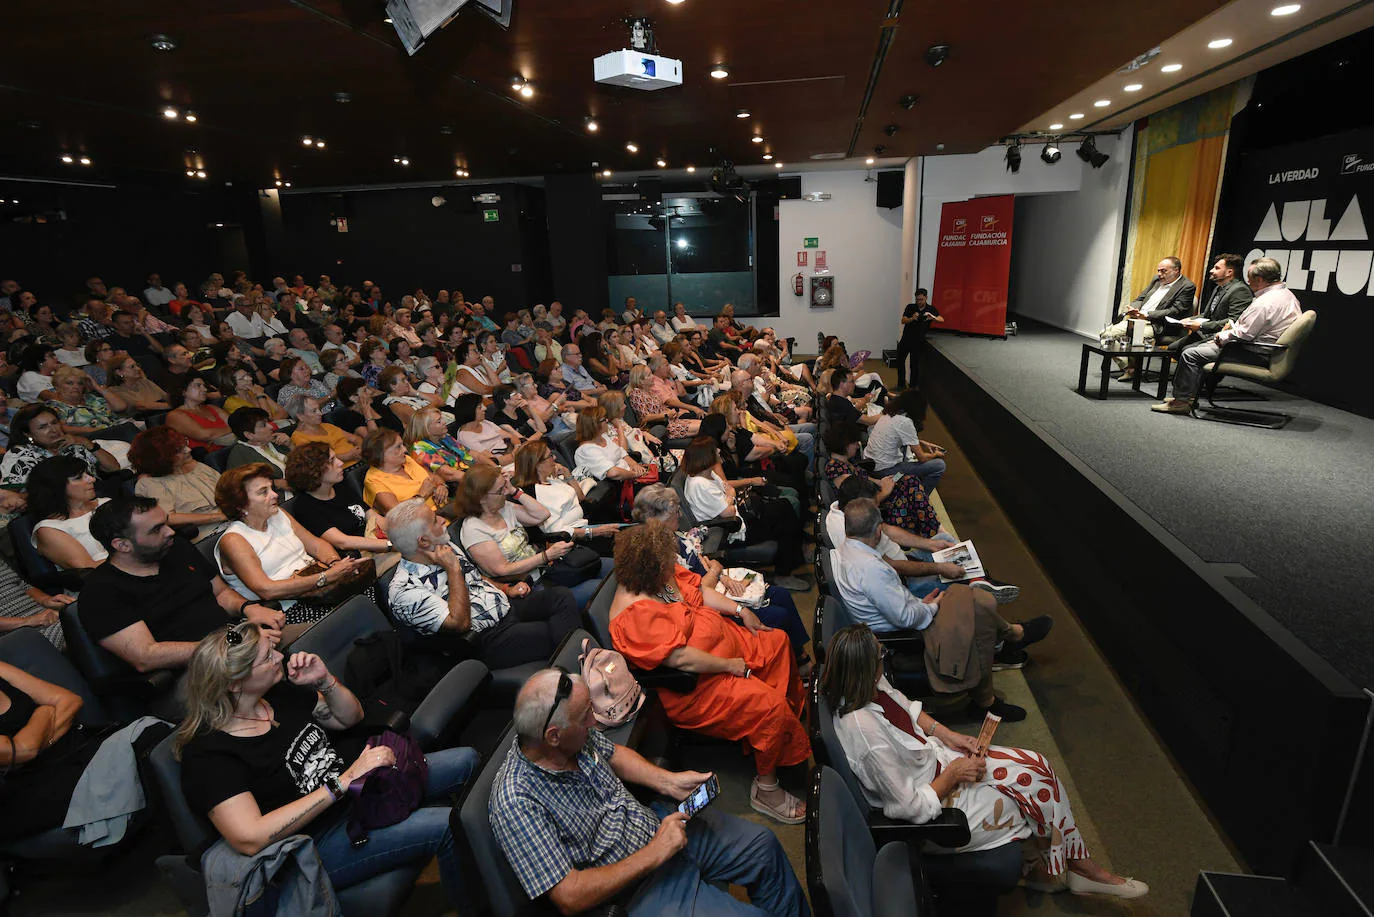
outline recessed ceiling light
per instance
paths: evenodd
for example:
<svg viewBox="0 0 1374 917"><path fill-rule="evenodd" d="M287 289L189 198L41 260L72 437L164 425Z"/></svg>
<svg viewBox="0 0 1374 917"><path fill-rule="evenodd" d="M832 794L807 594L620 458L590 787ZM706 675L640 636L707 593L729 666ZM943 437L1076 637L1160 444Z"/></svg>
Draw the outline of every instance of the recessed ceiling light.
<svg viewBox="0 0 1374 917"><path fill-rule="evenodd" d="M1177 63L1165 64L1160 68L1162 73L1173 73L1182 69L1182 65Z"/></svg>
<svg viewBox="0 0 1374 917"><path fill-rule="evenodd" d="M627 142L625 147L628 152L633 153L637 153L639 150L638 146L632 142Z"/></svg>
<svg viewBox="0 0 1374 917"><path fill-rule="evenodd" d="M604 177L611 177L613 171L609 169L604 169L601 174Z"/></svg>
<svg viewBox="0 0 1374 917"><path fill-rule="evenodd" d="M219 222L218 222L214 224L216 228L223 228L224 224Z"/></svg>
<svg viewBox="0 0 1374 917"><path fill-rule="evenodd" d="M526 83L521 87L520 92L521 96L525 98L532 98L534 94L533 86L529 83Z"/></svg>
<svg viewBox="0 0 1374 917"><path fill-rule="evenodd" d="M189 169L185 171L186 176L191 178L195 177L195 170Z"/></svg>
<svg viewBox="0 0 1374 917"><path fill-rule="evenodd" d="M595 133L599 128L598 122L593 118L589 116L584 120L586 131Z"/></svg>
<svg viewBox="0 0 1374 917"><path fill-rule="evenodd" d="M666 160L662 159L656 159L656 167L663 168L667 166Z"/></svg>
<svg viewBox="0 0 1374 917"><path fill-rule="evenodd" d="M1063 123L1056 122L1049 125L1049 130L1059 130L1063 128Z"/></svg>
<svg viewBox="0 0 1374 917"><path fill-rule="evenodd" d="M1086 116L1082 113L1071 113L1069 117L1070 120L1081 120Z"/></svg>
<svg viewBox="0 0 1374 917"><path fill-rule="evenodd" d="M162 113L165 119L171 120L175 120L179 117L179 113L177 109L173 107L165 107Z"/></svg>
<svg viewBox="0 0 1374 917"><path fill-rule="evenodd" d="M384 19L384 23L389 24L393 24L393 21L391 17L385 17Z"/></svg>
<svg viewBox="0 0 1374 917"><path fill-rule="evenodd" d="M1111 104L1109 99L1099 99L1093 103L1095 107L1103 108L1107 107Z"/></svg>
<svg viewBox="0 0 1374 917"><path fill-rule="evenodd" d="M762 157L764 161L771 161L773 158L773 154L769 153L765 153Z"/></svg>
<svg viewBox="0 0 1374 917"><path fill-rule="evenodd" d="M283 185L283 181L278 179L274 183L276 187L282 187Z"/></svg>
<svg viewBox="0 0 1374 917"><path fill-rule="evenodd" d="M207 177L207 173L203 170L197 170L195 174L198 179L204 179Z"/></svg>
<svg viewBox="0 0 1374 917"><path fill-rule="evenodd" d="M694 173L696 170L694 165L688 165L685 170L685 171L689 173Z"/></svg>
<svg viewBox="0 0 1374 917"><path fill-rule="evenodd" d="M292 183L289 181L284 182L284 187L288 188L292 187Z"/></svg>
<svg viewBox="0 0 1374 917"><path fill-rule="evenodd" d="M1124 92L1135 92L1140 91L1143 87L1143 85L1139 83L1131 83L1123 87Z"/></svg>
<svg viewBox="0 0 1374 917"><path fill-rule="evenodd" d="M169 52L175 50L177 46L174 40L170 37L164 34L156 34L151 37L151 43L153 48L158 51Z"/></svg>
<svg viewBox="0 0 1374 917"><path fill-rule="evenodd" d="M784 165L784 164L780 162L776 162L775 164L774 162L774 168L777 169L782 169Z"/></svg>
<svg viewBox="0 0 1374 917"><path fill-rule="evenodd" d="M198 121L198 116L193 112L188 111L184 113L184 120L191 123L194 123Z"/></svg>
<svg viewBox="0 0 1374 917"><path fill-rule="evenodd" d="M1230 38L1221 38L1210 41L1207 46L1210 49L1222 49L1230 46L1234 41Z"/></svg>
<svg viewBox="0 0 1374 917"><path fill-rule="evenodd" d="M668 3L675 5L682 3L685 0L667 0Z"/></svg>
<svg viewBox="0 0 1374 917"><path fill-rule="evenodd" d="M322 139L317 139L314 144L317 149L324 149L327 143Z"/></svg>
<svg viewBox="0 0 1374 917"><path fill-rule="evenodd" d="M729 75L729 71L725 64L716 64L709 72L710 76L715 79L726 79Z"/></svg>
<svg viewBox="0 0 1374 917"><path fill-rule="evenodd" d="M735 116L739 119L744 119L750 117L751 113L745 109L741 109L737 111Z"/></svg>
<svg viewBox="0 0 1374 917"><path fill-rule="evenodd" d="M867 157L865 161L866 165L874 165L875 161L874 157Z"/></svg>
<svg viewBox="0 0 1374 917"><path fill-rule="evenodd" d="M302 144L307 147L313 146L314 142L313 138L306 136L302 138Z"/></svg>
<svg viewBox="0 0 1374 917"><path fill-rule="evenodd" d="M760 135L755 135L750 139L754 143L760 143L764 142L764 138Z"/></svg>
<svg viewBox="0 0 1374 917"><path fill-rule="evenodd" d="M60 157L62 162L66 164L71 164L74 162L74 158L70 155L65 154Z"/></svg>
<svg viewBox="0 0 1374 917"><path fill-rule="evenodd" d="M1271 15L1278 17L1291 15L1297 12L1301 9L1301 4L1287 4L1276 7L1271 10Z"/></svg>
<svg viewBox="0 0 1374 917"><path fill-rule="evenodd" d="M92 161L89 157L83 156L78 159L80 164L84 166L88 166L92 165Z"/></svg>

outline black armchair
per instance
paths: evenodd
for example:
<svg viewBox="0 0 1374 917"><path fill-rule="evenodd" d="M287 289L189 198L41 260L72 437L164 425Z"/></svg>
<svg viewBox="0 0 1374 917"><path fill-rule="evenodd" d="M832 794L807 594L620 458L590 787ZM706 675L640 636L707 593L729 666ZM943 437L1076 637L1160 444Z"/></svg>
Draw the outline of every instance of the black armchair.
<svg viewBox="0 0 1374 917"><path fill-rule="evenodd" d="M152 713L170 719L180 719L181 708L173 690L181 673L165 669L142 673L95 641L86 630L79 613L79 601L61 608L59 615L69 657L81 674L105 702L114 716L121 720L130 720L146 713Z"/></svg>
<svg viewBox="0 0 1374 917"><path fill-rule="evenodd" d="M614 646L610 631L610 607L618 586L616 574L612 570L587 606L586 615L593 635L600 646L610 647ZM679 693L688 693L696 687L697 676L671 667L661 666L651 670L636 669L636 678L644 688L661 688Z"/></svg>

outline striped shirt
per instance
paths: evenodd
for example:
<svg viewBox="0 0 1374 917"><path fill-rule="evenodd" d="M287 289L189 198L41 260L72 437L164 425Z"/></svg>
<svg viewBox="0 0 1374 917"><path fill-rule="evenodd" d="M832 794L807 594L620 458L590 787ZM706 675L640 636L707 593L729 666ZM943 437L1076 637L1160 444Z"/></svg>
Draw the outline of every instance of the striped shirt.
<svg viewBox="0 0 1374 917"><path fill-rule="evenodd" d="M599 867L619 862L645 846L654 837L661 819L632 796L609 764L617 747L599 732L592 729L577 760L577 770L551 772L531 762L515 744L496 778L489 804L489 816L494 835L526 893L535 899L561 882L571 871Z"/></svg>

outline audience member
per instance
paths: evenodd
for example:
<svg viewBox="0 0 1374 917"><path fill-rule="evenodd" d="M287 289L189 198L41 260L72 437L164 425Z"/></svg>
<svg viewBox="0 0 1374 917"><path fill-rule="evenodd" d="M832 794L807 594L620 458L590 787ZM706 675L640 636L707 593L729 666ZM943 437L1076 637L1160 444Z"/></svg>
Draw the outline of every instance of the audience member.
<svg viewBox="0 0 1374 917"><path fill-rule="evenodd" d="M46 404L27 405L14 414L9 426L9 446L0 462L0 487L22 491L31 472L41 462L56 455L68 455L80 460L91 475L96 476L100 471L113 472L119 470L119 463L115 457L88 439L70 434L65 431L55 411Z"/></svg>
<svg viewBox="0 0 1374 917"><path fill-rule="evenodd" d="M374 530L377 516L359 501L354 491L339 488L344 478L344 464L326 443L316 441L304 444L292 450L286 461L286 482L295 493L291 514L307 531L329 543L338 551L365 551L378 553L390 550L390 545L379 529L372 537L367 532Z"/></svg>
<svg viewBox="0 0 1374 917"><path fill-rule="evenodd" d="M135 493L140 496L154 498L168 518L166 522L173 527L196 526L196 541L218 531L226 520L216 506L215 488L219 475L216 470L195 460L187 437L167 425L150 428L136 436L130 448L129 459L139 476L135 484Z"/></svg>
<svg viewBox="0 0 1374 917"><path fill-rule="evenodd" d="M293 406L296 423L289 440L293 449L312 442L323 443L333 450L346 467L353 465L361 458L362 437L323 420L323 402L318 398L302 395Z"/></svg>
<svg viewBox="0 0 1374 917"><path fill-rule="evenodd" d="M212 451L231 445L234 441L234 435L228 424L228 416L223 409L208 402L208 389L202 378L187 376L171 383L171 387L167 389L169 403L173 405L173 409L166 415L165 425L187 438L190 447Z"/></svg>
<svg viewBox="0 0 1374 917"><path fill-rule="evenodd" d="M430 508L437 511L449 501L449 489L441 478L427 470L411 456L401 435L390 429L382 428L369 433L362 445L362 456L368 467L364 480L363 500L380 515L384 515L398 503L416 497L424 499Z"/></svg>
<svg viewBox="0 0 1374 917"><path fill-rule="evenodd" d="M107 557L107 550L91 536L90 525L93 511L106 500L98 499L95 490L95 480L81 460L71 456L59 455L40 462L30 475L27 484L28 513L35 521L31 537L33 546L44 557L63 570L85 570L94 567Z"/></svg>
<svg viewBox="0 0 1374 917"><path fill-rule="evenodd" d="M909 389L888 399L882 412L874 423L864 450L865 457L874 463L874 474L879 478L900 475L911 475L919 479L927 494L934 492L946 469L943 448L920 439L919 432L923 429L927 407L926 399L919 389ZM908 448L913 456L908 457Z"/></svg>
<svg viewBox="0 0 1374 917"><path fill-rule="evenodd" d="M229 448L225 464L225 468L235 468L243 465L263 463L271 467L273 481L278 483L284 480L286 453L290 450L291 441L287 434L276 431L267 413L259 408L247 407L235 411L229 418L229 425L237 440Z"/></svg>

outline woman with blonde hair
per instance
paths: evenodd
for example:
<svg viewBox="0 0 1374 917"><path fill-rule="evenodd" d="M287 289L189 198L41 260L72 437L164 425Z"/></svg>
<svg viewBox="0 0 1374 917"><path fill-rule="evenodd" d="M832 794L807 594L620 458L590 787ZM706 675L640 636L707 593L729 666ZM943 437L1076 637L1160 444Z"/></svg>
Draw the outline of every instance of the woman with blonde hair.
<svg viewBox="0 0 1374 917"><path fill-rule="evenodd" d="M47 402L57 414L68 432L75 435L113 439L125 439L117 433L104 435L122 422L116 413L127 409L131 405L115 390L102 386L81 369L63 364L53 372L53 397ZM131 425L127 429L136 434Z"/></svg>
<svg viewBox="0 0 1374 917"><path fill-rule="evenodd" d="M348 766L328 736L359 724L364 712L358 699L314 653L294 653L287 657L277 649L277 638L247 622L211 633L198 644L187 667L186 682L187 714L175 733L174 750L181 763L182 789L193 812L207 819L236 853L251 857L290 834L309 834L334 890L347 888L406 864L421 865L438 856L440 877L453 904L466 900L461 860L449 826L451 798L477 769L480 756L470 748L454 748L425 755L427 771L422 806L394 825L369 830L365 847L351 842L347 817L321 817L347 796L350 787L376 769L394 765L394 752L384 745L367 748Z"/></svg>
<svg viewBox="0 0 1374 917"><path fill-rule="evenodd" d="M409 447L411 456L422 466L445 482L454 483L462 481L465 471L477 461L493 461L490 455L485 453L475 453L459 443L449 434L440 411L432 406L413 412L407 426L405 441Z"/></svg>
<svg viewBox="0 0 1374 917"><path fill-rule="evenodd" d="M563 533L575 539L590 542L600 555L609 556L610 538L620 527L615 524L592 525L588 520L583 502L591 488L582 484L563 466L545 441L536 439L523 445L516 451L512 484L533 497L550 512L550 517L539 525L545 533Z"/></svg>
<svg viewBox="0 0 1374 917"><path fill-rule="evenodd" d="M674 439L696 436L700 426L700 421L683 415L693 410L684 404L680 407L669 406L654 388L655 375L648 366L641 364L630 368L629 381L625 394L638 416L639 424L645 428L659 423L667 425L667 438ZM652 359L661 361L660 365L666 370L667 364L660 355L655 355Z"/></svg>
<svg viewBox="0 0 1374 917"><path fill-rule="evenodd" d="M576 472L597 482L607 478L620 481L632 481L646 473L646 469L637 461L630 456L622 440L612 429L605 408L599 405L582 411L577 415L576 436L579 444L575 452Z"/></svg>

